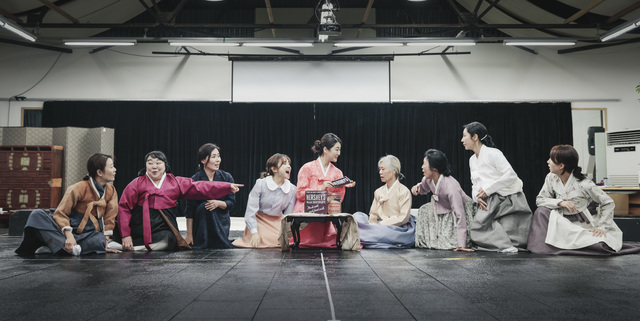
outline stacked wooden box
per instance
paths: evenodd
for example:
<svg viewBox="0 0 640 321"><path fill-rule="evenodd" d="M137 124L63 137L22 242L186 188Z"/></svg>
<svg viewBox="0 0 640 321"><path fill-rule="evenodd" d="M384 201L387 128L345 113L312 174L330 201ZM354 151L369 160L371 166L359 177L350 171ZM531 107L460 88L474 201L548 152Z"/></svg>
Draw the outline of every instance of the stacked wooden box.
<svg viewBox="0 0 640 321"><path fill-rule="evenodd" d="M87 173L86 166L86 162L91 154L98 152L112 155L114 150L114 129L101 127L97 128L86 128L68 127L52 128L30 127L4 127L2 135L1 145L10 146L41 146L50 145L63 146L64 150L64 155L62 188L64 193L67 187L81 180Z"/></svg>
<svg viewBox="0 0 640 321"><path fill-rule="evenodd" d="M50 208L57 207L62 197L63 152L63 146L0 146L0 206L5 210L42 208Z"/></svg>

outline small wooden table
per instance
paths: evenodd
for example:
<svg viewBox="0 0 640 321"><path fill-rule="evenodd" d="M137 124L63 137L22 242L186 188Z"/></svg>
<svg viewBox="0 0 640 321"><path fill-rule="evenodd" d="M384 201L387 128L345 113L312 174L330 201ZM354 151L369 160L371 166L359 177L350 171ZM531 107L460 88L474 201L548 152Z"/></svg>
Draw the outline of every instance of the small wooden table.
<svg viewBox="0 0 640 321"><path fill-rule="evenodd" d="M286 221L290 223L292 235L293 235L294 244L290 247L295 248L299 248L300 242L300 223L323 222L331 222L335 227L337 232L336 241L336 245L339 250L342 246L341 239L342 225L352 216L348 214L324 215L313 214L309 215L302 214L290 214L285 217Z"/></svg>

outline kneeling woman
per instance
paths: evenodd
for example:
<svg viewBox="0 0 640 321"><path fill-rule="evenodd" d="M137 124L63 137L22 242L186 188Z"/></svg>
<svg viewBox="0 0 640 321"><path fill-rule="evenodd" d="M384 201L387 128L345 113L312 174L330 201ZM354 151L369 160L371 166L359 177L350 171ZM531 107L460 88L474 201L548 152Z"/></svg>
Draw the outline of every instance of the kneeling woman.
<svg viewBox="0 0 640 321"><path fill-rule="evenodd" d="M446 250L451 249L469 252L474 251L469 248L470 241L467 231L467 226L472 219L475 208L473 201L465 194L457 180L451 176L450 166L444 153L436 149L430 149L425 152L424 163L422 167L424 175L422 181L411 189L413 195L432 193L431 202L420 207L417 218L415 242L417 247Z"/></svg>
<svg viewBox="0 0 640 321"><path fill-rule="evenodd" d="M485 126L478 122L473 122L464 126L462 142L466 150L471 150L475 153L469 158L469 163L472 185L472 196L478 207L470 226L469 231L470 238L480 250L514 253L525 249L531 221L532 213L528 205L522 189L523 184L501 151L496 148Z"/></svg>
<svg viewBox="0 0 640 321"><path fill-rule="evenodd" d="M189 200L185 210L187 234L184 240L194 248L227 249L232 247L229 240L230 226L231 223L229 211L235 206L236 200L234 193L229 193L220 199L200 200ZM234 183L232 175L227 172L220 169L221 160L220 147L214 144L208 143L201 146L198 151L198 172L191 177L194 181L220 181Z"/></svg>
<svg viewBox="0 0 640 321"><path fill-rule="evenodd" d="M117 253L120 251L107 249L107 245L113 232L118 208L118 198L115 188L110 183L115 180L116 170L113 159L110 155L95 153L87 161L88 174L81 182L71 185L66 191L64 196L52 216L48 210L36 210L31 213L25 226L23 240L16 253L20 255L32 255L40 246L46 246L52 253L61 254L67 253L76 255L94 253L101 254L107 252Z"/></svg>
<svg viewBox="0 0 640 321"><path fill-rule="evenodd" d="M189 247L177 230L176 214L178 210L176 202L181 198L188 199L216 199L224 196L230 192L236 193L242 185L215 181L200 181L196 182L189 178L173 176L164 152L158 151L152 151L145 156L146 168L139 172L140 176L128 184L123 193L119 203L118 215L123 249L148 250L174 250L178 245L179 240L182 247Z"/></svg>
<svg viewBox="0 0 640 321"><path fill-rule="evenodd" d="M528 248L531 252L541 254L610 255L636 253L640 252L640 245L622 244L622 233L613 220L615 204L612 199L590 180L585 178L578 164L578 153L571 145L557 145L552 148L548 164L550 171L546 178L543 186L536 199L536 205L539 206L534 215L528 240ZM593 213L589 210L592 204L599 205L600 210Z"/></svg>
<svg viewBox="0 0 640 321"><path fill-rule="evenodd" d="M380 179L385 184L374 192L374 197L369 214L358 212L353 215L358 224L361 243L365 248L409 248L414 246L415 220L410 214L412 201L410 190L398 181L404 177L401 173L401 165L398 158L390 154L381 158L378 163Z"/></svg>
<svg viewBox="0 0 640 321"><path fill-rule="evenodd" d="M266 172L261 173L261 178L257 180L249 195L245 216L245 220L246 226L243 237L234 241L233 245L239 247L260 248L281 247L278 239L283 213L288 214L292 213L296 200L296 186L289 182L291 171L290 159L287 155L281 154L274 154L267 160L266 167Z"/></svg>

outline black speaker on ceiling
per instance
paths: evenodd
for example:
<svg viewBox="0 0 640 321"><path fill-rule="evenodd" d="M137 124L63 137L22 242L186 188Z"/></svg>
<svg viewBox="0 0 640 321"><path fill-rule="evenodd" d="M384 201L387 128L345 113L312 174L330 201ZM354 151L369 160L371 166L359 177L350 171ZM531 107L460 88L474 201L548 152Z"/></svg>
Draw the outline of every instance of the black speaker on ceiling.
<svg viewBox="0 0 640 321"><path fill-rule="evenodd" d="M595 155L595 133L602 132L606 131L603 127L595 126L592 127L588 127L588 151L590 155Z"/></svg>

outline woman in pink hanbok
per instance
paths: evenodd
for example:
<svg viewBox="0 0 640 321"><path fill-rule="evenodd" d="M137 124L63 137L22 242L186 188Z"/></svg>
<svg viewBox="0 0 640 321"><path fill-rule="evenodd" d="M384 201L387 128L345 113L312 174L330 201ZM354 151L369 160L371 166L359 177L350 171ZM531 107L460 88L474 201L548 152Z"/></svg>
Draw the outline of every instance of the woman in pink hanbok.
<svg viewBox="0 0 640 321"><path fill-rule="evenodd" d="M324 190L330 193L340 193L340 203L344 198L346 187L353 188L356 184L354 181L341 187L333 187L331 182L344 176L341 170L332 164L336 162L341 153L342 141L338 136L332 133L327 133L319 140L315 141L312 147L313 152L318 155L317 159L303 165L298 173L296 197L297 201L293 211L295 213L303 213L305 206L305 192L308 190ZM313 222L300 231L301 242L299 247L311 247L336 248L336 237L337 233L332 223Z"/></svg>
<svg viewBox="0 0 640 321"><path fill-rule="evenodd" d="M177 248L181 237L176 231L177 202L179 198L188 199L216 199L224 196L231 192L235 193L244 185L215 181L194 181L190 178L174 176L171 172L167 159L164 153L160 151L152 151L145 156L146 168L139 172L139 176L127 185L120 199L118 211L118 222L122 239L122 250L172 250ZM187 241L182 240L185 246Z"/></svg>

